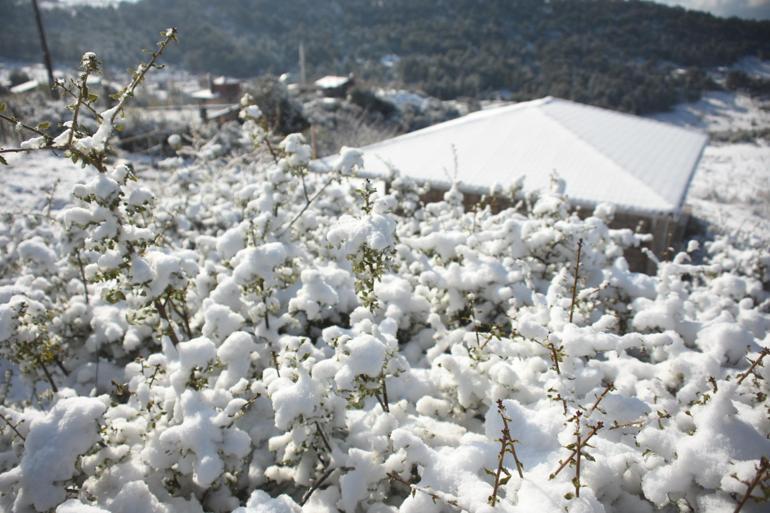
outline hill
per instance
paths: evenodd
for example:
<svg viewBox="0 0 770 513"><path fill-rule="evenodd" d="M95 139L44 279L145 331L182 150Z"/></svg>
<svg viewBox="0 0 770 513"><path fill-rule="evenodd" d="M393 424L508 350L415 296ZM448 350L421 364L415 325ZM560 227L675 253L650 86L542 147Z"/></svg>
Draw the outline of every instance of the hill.
<svg viewBox="0 0 770 513"><path fill-rule="evenodd" d="M696 99L710 84L705 71L709 67L727 65L746 55L770 56L770 22L718 18L708 14L639 1L567 0L544 2L537 0L386 0L356 0L325 2L305 0L278 3L265 0L143 0L110 8L84 7L46 12L45 20L55 61L74 62L84 50L95 50L105 61L126 66L135 61L136 42L152 40L163 27L175 24L181 33L181 45L169 54L169 61L194 71L245 77L296 70L298 43L305 42L309 75L355 72L361 78L379 82L398 82L444 99L468 96L480 98L501 95L517 100L551 95L637 113L665 110L682 99ZM0 0L5 19L0 37L0 57L38 59L39 49L29 2Z"/></svg>

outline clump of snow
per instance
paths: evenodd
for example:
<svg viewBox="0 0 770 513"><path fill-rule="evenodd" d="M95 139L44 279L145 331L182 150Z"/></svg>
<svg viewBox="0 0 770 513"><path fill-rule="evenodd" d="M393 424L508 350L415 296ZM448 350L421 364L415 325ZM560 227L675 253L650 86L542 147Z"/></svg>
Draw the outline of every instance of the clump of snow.
<svg viewBox="0 0 770 513"><path fill-rule="evenodd" d="M104 400L98 398L70 397L58 401L48 413L33 420L27 433L24 445L25 451L19 466L0 475L0 483L6 489L12 482L19 482L19 492L13 504L14 511L21 511L28 506L32 506L39 511L51 509L63 502L66 496L64 483L76 473L75 465L79 456L90 450L99 439L98 427L100 419L107 408Z"/></svg>

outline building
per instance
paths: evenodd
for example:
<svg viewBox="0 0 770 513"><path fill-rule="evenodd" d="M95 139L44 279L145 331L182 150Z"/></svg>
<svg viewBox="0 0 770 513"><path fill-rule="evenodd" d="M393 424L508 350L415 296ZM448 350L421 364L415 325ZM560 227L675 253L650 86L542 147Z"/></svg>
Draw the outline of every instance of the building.
<svg viewBox="0 0 770 513"><path fill-rule="evenodd" d="M320 91L323 96L330 97L344 98L355 83L355 79L352 74L347 76L332 76L334 75L325 76L315 81L316 88Z"/></svg>
<svg viewBox="0 0 770 513"><path fill-rule="evenodd" d="M641 222L645 231L653 233L655 240L652 249L658 254L681 238L687 217L683 207L689 185L707 141L707 135L656 121L551 97L488 109L362 148L364 155L364 171L373 176L387 176L392 168L421 182L429 184L437 197L456 179L462 183L461 189L472 198L488 193L496 185L507 186L523 175L525 191L547 188L552 173L556 172L566 183L566 194L576 207L591 208L600 203L608 202L617 206L616 226L635 227Z"/></svg>

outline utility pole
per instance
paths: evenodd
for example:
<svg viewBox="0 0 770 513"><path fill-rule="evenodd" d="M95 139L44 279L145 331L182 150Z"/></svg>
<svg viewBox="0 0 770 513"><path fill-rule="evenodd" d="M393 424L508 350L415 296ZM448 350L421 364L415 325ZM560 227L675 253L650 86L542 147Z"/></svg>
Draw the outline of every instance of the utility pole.
<svg viewBox="0 0 770 513"><path fill-rule="evenodd" d="M38 5L37 0L32 0L32 4L41 41L41 46L43 51L44 63L47 70L50 92L53 98L59 97L54 88L54 80L52 64L50 53L47 43L41 15Z"/></svg>
<svg viewBox="0 0 770 513"><path fill-rule="evenodd" d="M299 45L298 53L299 61L299 70L300 75L299 78L300 86L303 87L306 85L306 71L305 54L304 43L301 41Z"/></svg>

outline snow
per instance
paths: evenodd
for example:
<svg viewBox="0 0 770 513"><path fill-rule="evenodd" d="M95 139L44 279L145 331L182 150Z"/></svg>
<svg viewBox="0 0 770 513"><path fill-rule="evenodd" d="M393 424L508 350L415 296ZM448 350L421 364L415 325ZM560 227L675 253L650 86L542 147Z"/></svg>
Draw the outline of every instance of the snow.
<svg viewBox="0 0 770 513"><path fill-rule="evenodd" d="M770 446L767 404L770 365L746 372L770 345L767 245L742 245L723 236L686 245L687 251L659 257L654 275L631 272L623 253L648 237L608 227L614 208L603 202L584 219L569 213L570 177L555 178L515 210L465 209L462 187L454 180L441 202L422 206L415 182L396 175L389 192L362 193L361 151L346 147L332 175L309 173L307 145L299 135L285 137L277 164L264 147L253 148L254 122L224 126L215 139L198 147L219 147L216 159L180 140L180 156L161 167L134 159L140 183L132 183L127 166L110 163L105 173L62 165L61 178L76 174L51 214L0 216L0 415L0 510L9 512L298 513L418 512L573 512L732 511ZM503 427L499 400L524 470L521 478L509 451L501 463L512 476L497 488L497 506L491 506ZM10 176L23 176L32 192L55 166L33 166L49 156L11 157ZM576 417L581 417L581 438L593 434L581 460L580 497L575 497L576 467L565 463L576 445ZM581 106L543 115L567 135ZM612 161L610 149L596 145L596 163ZM757 492L744 511L763 511ZM18 193L19 208L35 195ZM584 241L576 277L576 249ZM650 192L629 181L642 198ZM753 181L728 184L739 191ZM746 152L765 148L744 143Z"/></svg>
<svg viewBox="0 0 770 513"><path fill-rule="evenodd" d="M245 507L238 508L232 513L298 513L303 510L287 495L281 495L275 498L270 497L269 495L261 490L254 490L250 496Z"/></svg>
<svg viewBox="0 0 770 513"><path fill-rule="evenodd" d="M349 255L358 251L364 244L375 250L382 250L394 244L393 235L395 227L392 220L385 216L378 214L373 214L361 219L357 219L351 216L343 216L328 233L328 241L335 246L341 246L342 254Z"/></svg>
<svg viewBox="0 0 770 513"><path fill-rule="evenodd" d="M24 455L18 467L0 475L0 483L4 488L11 481L19 481L19 493L14 502L14 511L22 511L25 507L30 505L40 511L55 507L65 500L65 492L57 483L70 479L75 473L75 464L79 456L89 450L98 439L98 421L107 408L104 401L97 398L71 397L60 400L44 417L32 420L24 445Z"/></svg>
<svg viewBox="0 0 770 513"><path fill-rule="evenodd" d="M766 191L770 189L770 142L765 138L753 138L744 142L713 142L706 148L693 180L687 199L687 203L693 215L710 223L713 230L747 239L770 240L770 201L766 196ZM768 129L770 125L770 114L761 101L739 93L707 93L701 101L679 106L671 113L656 115L659 119L685 126L692 126L717 134L727 134L739 131Z"/></svg>
<svg viewBox="0 0 770 513"><path fill-rule="evenodd" d="M276 242L261 245L259 248L249 248L239 251L234 258L234 268L233 277L238 284L245 286L258 279L270 282L274 279L274 268L285 261L287 257L287 252L285 247L282 243Z"/></svg>
<svg viewBox="0 0 770 513"><path fill-rule="evenodd" d="M21 213L32 212L37 214L45 210L49 202L54 212L63 208L70 201L70 192L74 184L81 182L86 176L90 176L87 170L73 164L69 161L51 153L38 152L26 155L7 155L9 166L3 168L3 185L0 189L0 203L2 212Z"/></svg>

